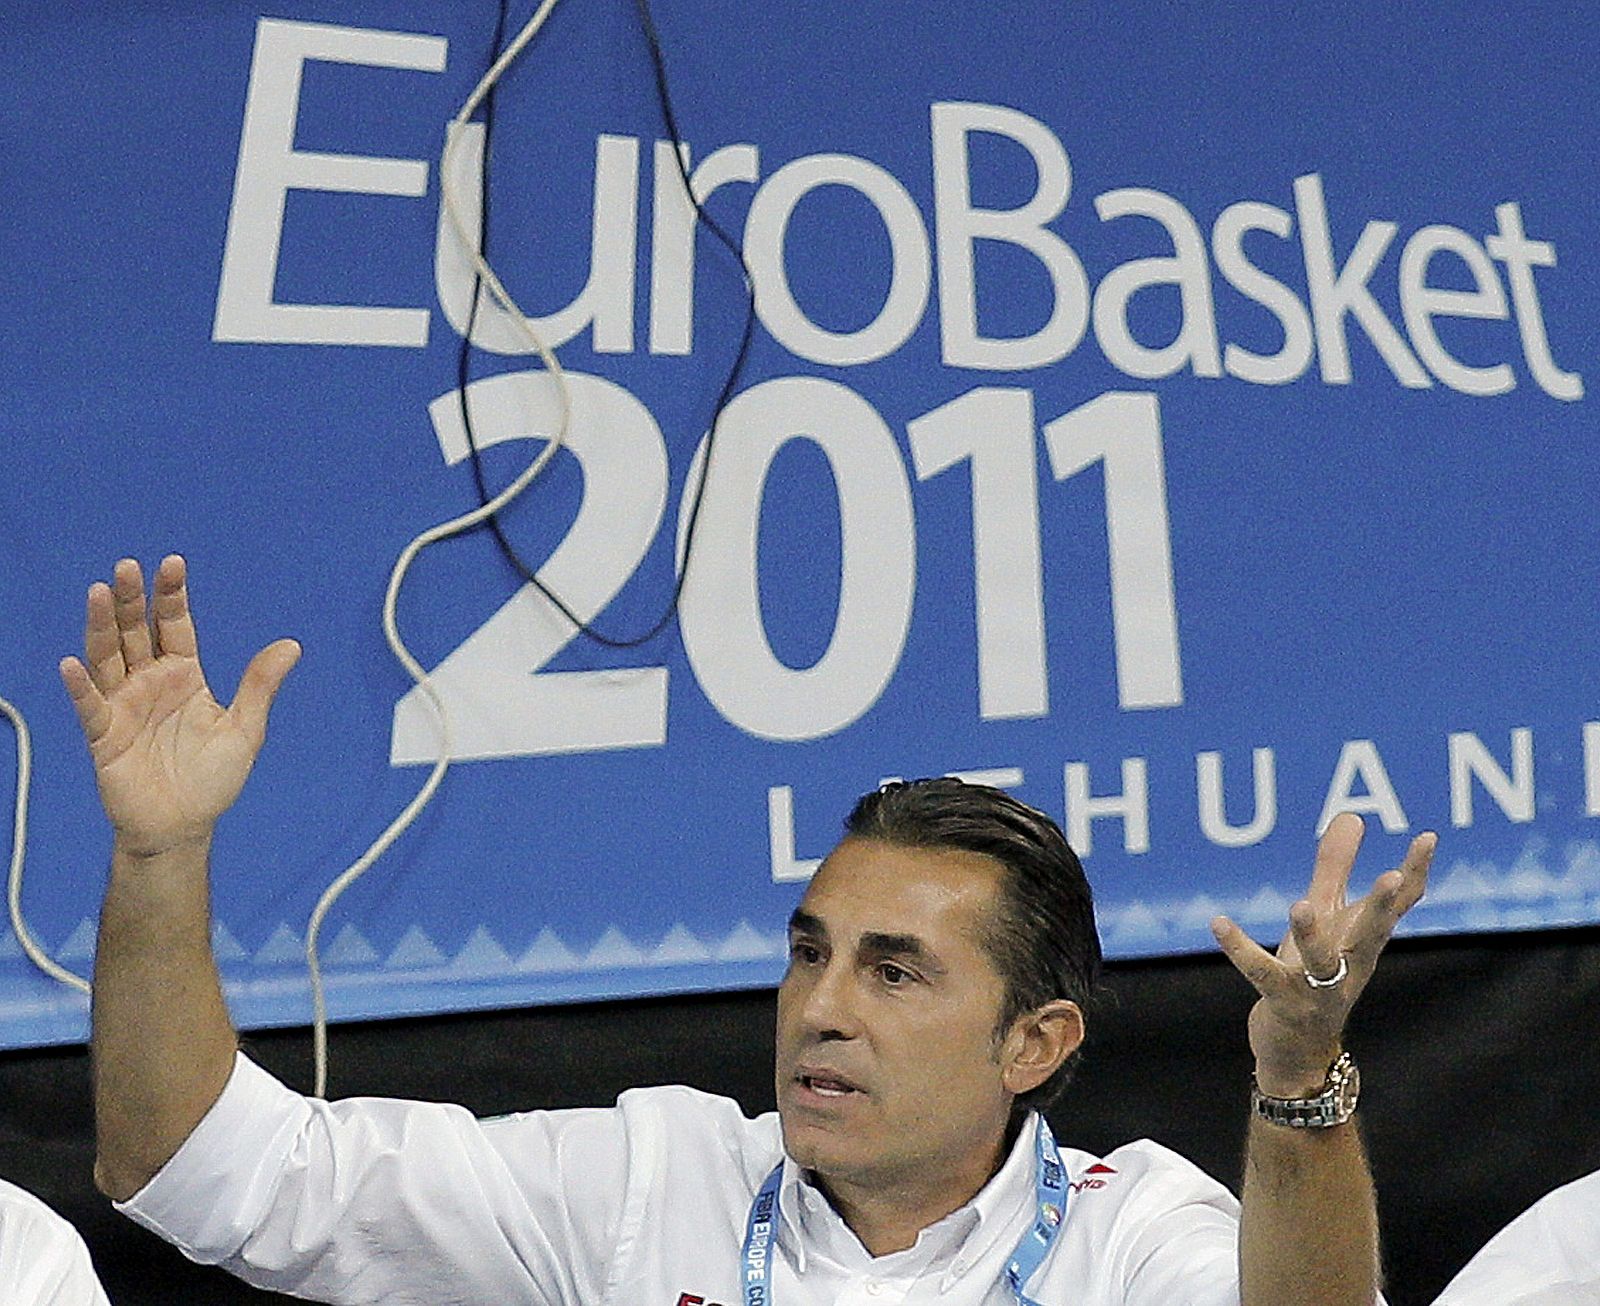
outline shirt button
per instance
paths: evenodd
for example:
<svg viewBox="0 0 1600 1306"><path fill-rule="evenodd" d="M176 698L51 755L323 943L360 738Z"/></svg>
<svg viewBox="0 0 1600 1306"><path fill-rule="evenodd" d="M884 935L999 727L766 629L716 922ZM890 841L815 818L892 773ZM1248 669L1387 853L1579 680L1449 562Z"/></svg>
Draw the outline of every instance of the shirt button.
<svg viewBox="0 0 1600 1306"><path fill-rule="evenodd" d="M875 1280L869 1280L865 1285L867 1293L873 1296L877 1296L883 1293L885 1286L881 1281Z"/></svg>

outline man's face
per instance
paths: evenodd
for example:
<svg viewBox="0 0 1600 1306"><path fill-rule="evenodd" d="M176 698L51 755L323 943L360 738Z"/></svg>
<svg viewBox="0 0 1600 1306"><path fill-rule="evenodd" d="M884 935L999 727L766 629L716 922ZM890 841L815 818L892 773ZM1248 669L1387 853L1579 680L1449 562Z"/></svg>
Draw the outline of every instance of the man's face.
<svg viewBox="0 0 1600 1306"><path fill-rule="evenodd" d="M997 903L1003 868L986 855L957 850L906 848L873 840L848 838L821 865L790 925L790 964L779 993L776 1041L776 1090L786 1150L800 1165L841 1182L891 1187L937 1173L973 1173L981 1185L998 1158L1013 1098L1004 1085L993 1038L1004 994L1003 981L980 944L981 930Z"/></svg>

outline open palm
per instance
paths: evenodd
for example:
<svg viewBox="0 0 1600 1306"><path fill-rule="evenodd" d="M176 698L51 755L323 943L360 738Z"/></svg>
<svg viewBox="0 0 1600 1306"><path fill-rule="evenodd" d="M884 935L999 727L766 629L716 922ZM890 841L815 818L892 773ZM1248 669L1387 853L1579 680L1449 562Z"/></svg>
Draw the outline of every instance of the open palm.
<svg viewBox="0 0 1600 1306"><path fill-rule="evenodd" d="M173 555L160 564L149 609L138 564L128 559L117 564L112 587L96 582L87 596L85 656L64 658L60 672L88 740L103 804L125 851L149 856L207 836L218 817L237 797L263 741L271 700L300 653L292 640L280 640L259 652L246 669L233 705L224 709L211 693L202 671L187 591L184 559Z"/></svg>
<svg viewBox="0 0 1600 1306"><path fill-rule="evenodd" d="M1339 1046L1349 1012L1373 974L1379 958L1401 917L1422 897L1437 838L1430 831L1413 839L1400 866L1379 876L1368 894L1352 903L1346 892L1365 829L1360 817L1346 812L1334 818L1320 840L1308 894L1291 907L1288 931L1275 955L1258 946L1227 917L1217 917L1212 926L1227 956L1261 994L1249 1017L1250 1041L1259 1067L1282 1072L1287 1081L1319 1082Z"/></svg>

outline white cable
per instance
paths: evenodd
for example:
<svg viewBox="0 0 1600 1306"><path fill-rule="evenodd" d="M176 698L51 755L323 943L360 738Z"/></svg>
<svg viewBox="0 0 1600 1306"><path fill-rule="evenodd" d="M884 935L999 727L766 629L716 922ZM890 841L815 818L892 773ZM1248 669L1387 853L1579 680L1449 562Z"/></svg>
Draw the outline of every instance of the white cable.
<svg viewBox="0 0 1600 1306"><path fill-rule="evenodd" d="M0 698L0 714L9 719L15 730L17 742L17 776L12 851L8 879L8 905L12 927L26 955L39 969L52 978L86 994L92 990L88 981L56 963L35 940L23 916L21 898L27 827L27 812L31 778L31 737L25 720L20 711L4 698Z"/></svg>
<svg viewBox="0 0 1600 1306"><path fill-rule="evenodd" d="M317 944L323 921L339 897L374 864L431 801L451 763L452 738L447 710L425 671L403 643L397 627L396 608L402 581L415 559L428 545L476 526L514 500L543 472L564 442L571 415L571 396L560 364L481 254L480 241L466 230L451 185L451 157L466 122L505 71L541 28L557 0L546 0L492 66L448 125L439 165L441 198L460 245L471 257L479 279L522 332L556 382L559 417L542 450L512 483L487 503L421 533L406 546L394 564L383 603L383 629L391 651L418 686L431 707L438 722L440 754L420 791L371 846L327 887L313 910L307 928L306 953L313 1003L314 1096L325 1096L328 1070L326 1001Z"/></svg>

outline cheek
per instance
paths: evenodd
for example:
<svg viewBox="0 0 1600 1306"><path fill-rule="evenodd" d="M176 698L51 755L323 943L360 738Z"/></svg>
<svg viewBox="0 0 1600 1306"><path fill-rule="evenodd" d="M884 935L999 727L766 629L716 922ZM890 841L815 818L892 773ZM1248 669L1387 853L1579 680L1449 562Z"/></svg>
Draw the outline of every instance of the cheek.
<svg viewBox="0 0 1600 1306"><path fill-rule="evenodd" d="M988 1086L1000 1083L1000 1070L990 1024L973 1020L964 1012L939 1012L902 1029L897 1036L898 1052L909 1074L925 1085L924 1093L945 1099L985 1092Z"/></svg>
<svg viewBox="0 0 1600 1306"><path fill-rule="evenodd" d="M775 1039L780 1048L791 1035L796 1023L796 1014L804 1000L797 981L790 975L785 977L778 990L775 1021Z"/></svg>

